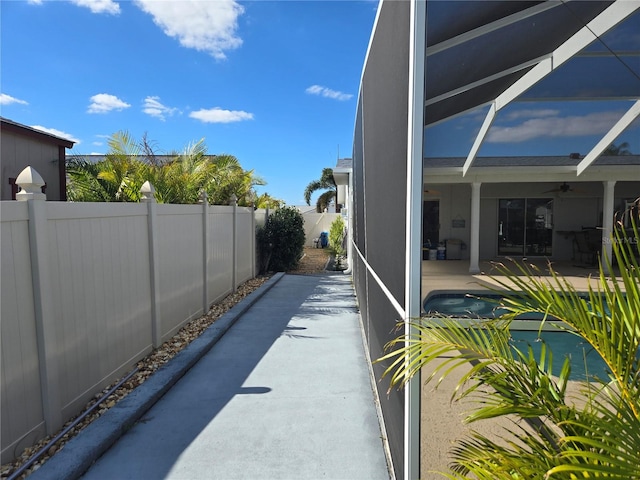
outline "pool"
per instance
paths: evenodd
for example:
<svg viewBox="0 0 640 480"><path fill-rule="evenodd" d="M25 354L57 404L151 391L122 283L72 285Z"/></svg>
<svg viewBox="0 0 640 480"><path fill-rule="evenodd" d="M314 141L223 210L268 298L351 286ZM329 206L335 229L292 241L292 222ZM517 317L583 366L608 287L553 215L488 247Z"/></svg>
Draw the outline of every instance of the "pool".
<svg viewBox="0 0 640 480"><path fill-rule="evenodd" d="M558 375L565 357L569 357L571 361L571 378L575 380L583 380L589 377L597 376L602 379L607 379L607 373L606 365L597 352L581 338L569 332L559 330L553 325L558 323L557 319L549 319L544 329L540 331L540 322L543 318L543 314L534 313L519 316L512 322L510 330L513 346L526 353L529 344L532 348L537 359L539 357L542 340L553 353L553 373ZM435 293L426 298L423 304L424 315L435 314L445 315L462 319L487 319L496 318L507 312L490 301L482 299L500 300L501 296L496 294L489 294L485 292L453 292Z"/></svg>
<svg viewBox="0 0 640 480"><path fill-rule="evenodd" d="M468 318L496 318L507 312L490 300L499 301L502 297L496 294L489 294L485 292L449 292L433 294L426 298L423 305L425 315L436 313L451 316L458 316ZM516 317L520 320L532 320L539 321L543 319L543 315L538 313L529 313Z"/></svg>

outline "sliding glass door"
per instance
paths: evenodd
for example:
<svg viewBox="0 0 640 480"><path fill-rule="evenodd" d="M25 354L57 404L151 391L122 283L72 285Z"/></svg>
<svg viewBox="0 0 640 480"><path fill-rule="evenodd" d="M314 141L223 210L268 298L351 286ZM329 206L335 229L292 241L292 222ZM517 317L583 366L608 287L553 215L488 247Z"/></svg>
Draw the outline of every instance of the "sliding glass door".
<svg viewBox="0 0 640 480"><path fill-rule="evenodd" d="M552 250L553 210L553 199L547 198L538 198L532 199L519 198L515 199L499 199L498 229L498 256L551 256Z"/></svg>

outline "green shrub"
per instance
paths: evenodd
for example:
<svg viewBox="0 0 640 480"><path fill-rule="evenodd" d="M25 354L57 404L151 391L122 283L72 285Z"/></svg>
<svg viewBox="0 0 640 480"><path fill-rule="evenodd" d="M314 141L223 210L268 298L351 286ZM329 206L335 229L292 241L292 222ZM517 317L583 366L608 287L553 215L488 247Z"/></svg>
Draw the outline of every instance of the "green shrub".
<svg viewBox="0 0 640 480"><path fill-rule="evenodd" d="M287 271L295 268L303 254L305 238L302 216L298 210L292 207L282 207L270 215L264 227L257 231L257 241L260 253L260 269L261 273L268 271Z"/></svg>
<svg viewBox="0 0 640 480"><path fill-rule="evenodd" d="M345 227L342 217L337 217L332 223L330 228L329 237L329 246L331 250L335 256L343 256L344 254L343 242L345 233L344 229Z"/></svg>

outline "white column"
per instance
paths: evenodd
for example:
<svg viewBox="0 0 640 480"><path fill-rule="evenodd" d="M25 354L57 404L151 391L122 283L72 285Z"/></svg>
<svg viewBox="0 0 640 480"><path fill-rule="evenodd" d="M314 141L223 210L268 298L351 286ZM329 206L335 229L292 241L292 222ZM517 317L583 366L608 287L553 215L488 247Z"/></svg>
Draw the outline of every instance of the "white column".
<svg viewBox="0 0 640 480"><path fill-rule="evenodd" d="M353 195L353 170L351 170L348 175L347 196L347 253L346 251L348 268L343 272L346 274L352 274L353 272L354 257L353 244L353 230L354 226L353 217L354 212Z"/></svg>
<svg viewBox="0 0 640 480"><path fill-rule="evenodd" d="M405 288L405 334L415 335L418 331L408 323L421 316L422 239L422 217L424 113L425 70L426 56L426 2L422 0L412 0L410 13L408 109L407 178ZM404 405L404 480L416 480L420 478L420 415L421 381L419 373L405 386Z"/></svg>
<svg viewBox="0 0 640 480"><path fill-rule="evenodd" d="M157 240L157 215L156 210L157 204L154 196L155 188L148 180L142 186L140 191L141 195L141 202L147 204L147 213L149 252L150 293L152 332L152 343L155 348L161 347L162 342L161 317L161 311L159 299L160 295L159 270L159 264Z"/></svg>
<svg viewBox="0 0 640 480"><path fill-rule="evenodd" d="M602 230L602 257L606 256L611 261L612 250L611 237L613 232L614 212L614 193L616 181L603 181L604 188L603 207Z"/></svg>
<svg viewBox="0 0 640 480"><path fill-rule="evenodd" d="M480 198L481 182L473 182L471 186L472 187L471 204L470 235L470 243L469 248L470 256L469 273L480 273L479 262L479 247L480 243L479 239L480 217Z"/></svg>
<svg viewBox="0 0 640 480"><path fill-rule="evenodd" d="M52 291L50 284L51 278L48 259L47 222L47 214L46 195L40 191L45 182L36 170L28 166L17 176L16 183L22 190L16 195L16 201L26 201L28 205L29 220L28 225L35 322L38 354L38 365L40 374L41 396L45 426L47 434L53 434L63 426L61 411L60 384L57 352L59 351L56 336L56 319L54 313Z"/></svg>

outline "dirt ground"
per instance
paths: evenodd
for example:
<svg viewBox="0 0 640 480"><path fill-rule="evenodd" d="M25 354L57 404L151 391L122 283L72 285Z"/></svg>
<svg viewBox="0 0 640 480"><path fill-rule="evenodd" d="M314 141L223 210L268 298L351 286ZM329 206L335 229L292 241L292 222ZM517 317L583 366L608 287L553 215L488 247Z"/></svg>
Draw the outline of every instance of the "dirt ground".
<svg viewBox="0 0 640 480"><path fill-rule="evenodd" d="M306 274L319 273L325 270L325 268L330 258L330 253L328 249L309 247L305 247L303 257L299 263L298 268L286 273L297 274Z"/></svg>

